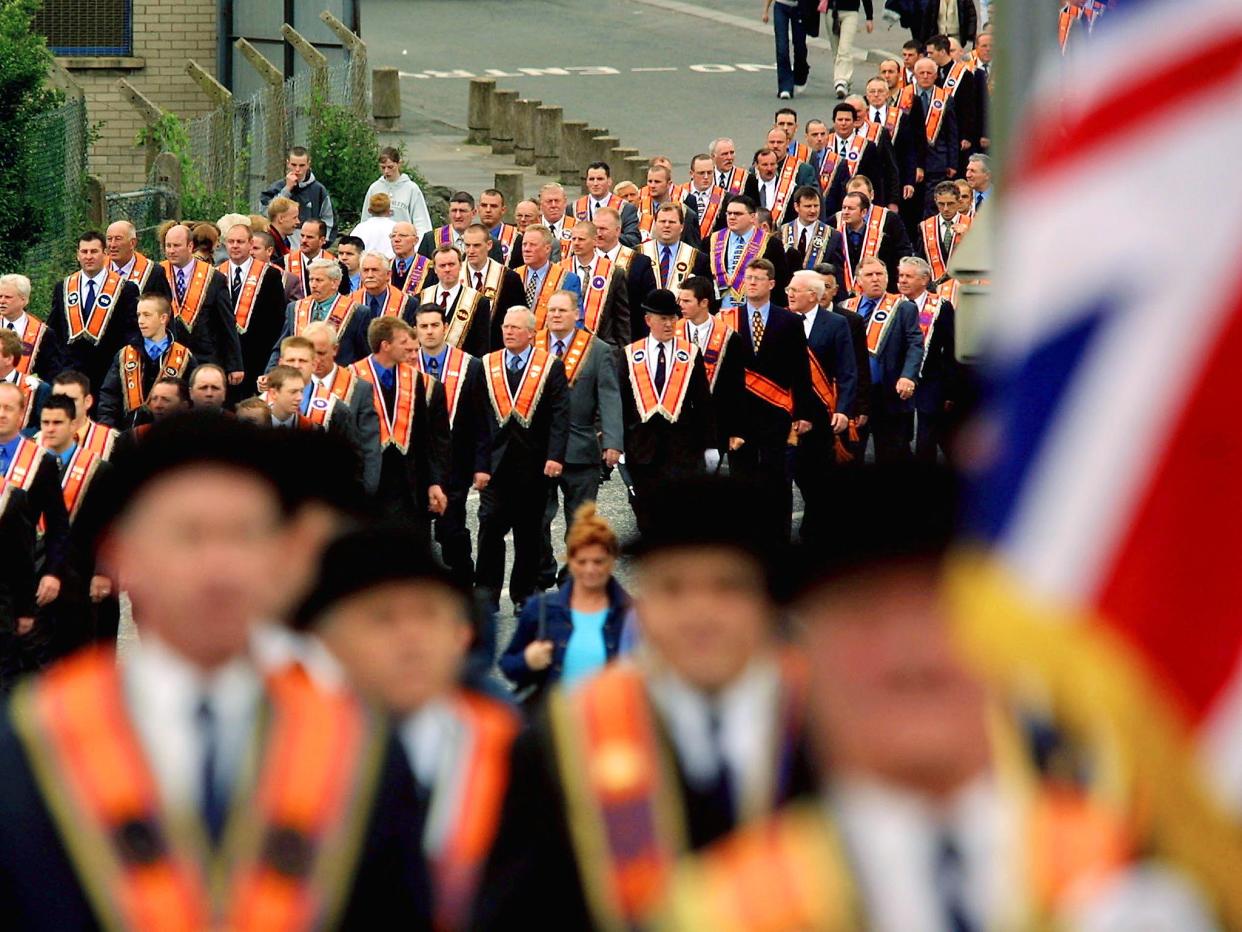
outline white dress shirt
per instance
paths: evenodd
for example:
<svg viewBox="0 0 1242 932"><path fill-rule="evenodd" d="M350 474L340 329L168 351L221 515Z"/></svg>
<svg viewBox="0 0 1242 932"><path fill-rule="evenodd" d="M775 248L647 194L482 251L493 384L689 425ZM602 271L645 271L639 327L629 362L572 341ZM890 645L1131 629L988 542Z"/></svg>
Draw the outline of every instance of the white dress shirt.
<svg viewBox="0 0 1242 932"><path fill-rule="evenodd" d="M0 328L7 329L11 329L19 338L24 340L28 324L28 313L22 312L15 320L9 321L6 319L0 320Z"/></svg>
<svg viewBox="0 0 1242 932"><path fill-rule="evenodd" d="M612 249L606 251L597 247L597 255L608 258L611 262L615 263L619 254L622 245L619 241Z"/></svg>
<svg viewBox="0 0 1242 932"><path fill-rule="evenodd" d="M237 264L230 260L227 275L228 286L231 288L236 273L240 270L240 277L243 285L249 273L253 258L248 256L241 264Z"/></svg>
<svg viewBox="0 0 1242 932"><path fill-rule="evenodd" d="M766 181L757 177L757 181L759 196L759 206L770 209L773 203L775 192L776 180L775 176L771 179Z"/></svg>
<svg viewBox="0 0 1242 932"><path fill-rule="evenodd" d="M465 788L459 777L470 747L469 729L456 713L451 702L438 698L405 718L398 730L398 737L405 751L412 771L419 784L430 792L430 804L423 837L424 850L430 855L436 854L442 846L454 812L459 808L460 794Z"/></svg>
<svg viewBox="0 0 1242 932"><path fill-rule="evenodd" d="M453 308L458 298L462 285L460 277L457 282L452 288L445 289L441 283L437 283L434 287L434 302L439 304L442 294L447 290L448 296L444 306L447 308Z"/></svg>
<svg viewBox="0 0 1242 932"><path fill-rule="evenodd" d="M650 695L670 736L687 779L698 786L709 786L718 774L719 765L711 738L710 716L713 705L720 717L720 745L736 794L740 815L756 811L772 799L773 733L779 717L780 680L777 664L771 657L753 661L736 680L714 697L709 697L689 686L669 671L656 672L649 680Z"/></svg>
<svg viewBox="0 0 1242 932"><path fill-rule="evenodd" d="M687 320L687 327L688 337L701 351L706 348L711 331L712 323L712 319L709 314L701 324L696 324L691 321Z"/></svg>
<svg viewBox="0 0 1242 932"><path fill-rule="evenodd" d="M841 779L833 789L828 805L844 839L849 859L856 869L858 886L872 932L950 932L945 916L944 897L937 883L936 855L940 834L949 833L961 855L961 900L976 928L1013 928L1008 911L1018 902L1020 859L1010 855L1017 851L1018 813L1005 801L991 777L983 774L938 807L927 797L871 779Z"/></svg>
<svg viewBox="0 0 1242 932"><path fill-rule="evenodd" d="M656 373L659 346L663 345L665 354L665 372L666 386L673 362L673 355L675 344L673 340L661 342L649 334L646 341L647 357L647 366L654 381Z"/></svg>
<svg viewBox="0 0 1242 932"><path fill-rule="evenodd" d="M802 322L805 335L809 338L812 329L818 313L820 309L818 306L813 306L809 311L802 315Z"/></svg>
<svg viewBox="0 0 1242 932"><path fill-rule="evenodd" d="M206 674L152 634L146 631L120 668L127 708L165 804L175 813L198 813L202 795L203 748L198 720L198 705L206 698L214 711L218 773L226 799L232 797L249 755L258 705L262 691L260 675L249 656L239 657Z"/></svg>
<svg viewBox="0 0 1242 932"><path fill-rule="evenodd" d="M326 375L322 376L312 374L312 383L316 389L321 385L329 392L334 384L337 373L340 367L334 364L332 368Z"/></svg>
<svg viewBox="0 0 1242 932"><path fill-rule="evenodd" d="M88 290L88 282L95 282L95 296L96 302L102 291L107 274L107 269L102 269L93 276L88 278L85 272L82 273L79 290L79 298L84 308Z"/></svg>

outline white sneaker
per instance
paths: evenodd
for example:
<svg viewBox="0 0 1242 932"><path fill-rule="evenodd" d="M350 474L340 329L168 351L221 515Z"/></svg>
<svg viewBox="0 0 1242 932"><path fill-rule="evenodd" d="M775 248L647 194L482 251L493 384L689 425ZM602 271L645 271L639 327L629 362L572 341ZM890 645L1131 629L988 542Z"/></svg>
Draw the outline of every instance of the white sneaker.
<svg viewBox="0 0 1242 932"><path fill-rule="evenodd" d="M837 99L843 99L846 97L848 90L848 86L844 83L837 83L835 87L835 91Z"/></svg>
<svg viewBox="0 0 1242 932"><path fill-rule="evenodd" d="M795 91L800 94L804 92L807 87L807 83L800 84L795 84Z"/></svg>
<svg viewBox="0 0 1242 932"><path fill-rule="evenodd" d="M778 94L778 99L786 100L791 99L791 93L787 91L780 91Z"/></svg>

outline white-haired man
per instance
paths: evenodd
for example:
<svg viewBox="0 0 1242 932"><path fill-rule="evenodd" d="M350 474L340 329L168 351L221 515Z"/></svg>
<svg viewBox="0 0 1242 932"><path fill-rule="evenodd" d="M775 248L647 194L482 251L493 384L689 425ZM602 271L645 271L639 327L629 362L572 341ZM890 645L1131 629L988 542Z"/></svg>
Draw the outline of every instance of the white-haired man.
<svg viewBox="0 0 1242 932"><path fill-rule="evenodd" d="M22 345L22 354L15 367L22 376L34 375L49 383L65 366L62 344L58 335L42 322L27 312L32 288L30 281L26 276L18 274L0 275L0 328L14 331Z"/></svg>
<svg viewBox="0 0 1242 932"><path fill-rule="evenodd" d="M340 264L334 259L318 259L309 264L308 275L310 294L297 302L290 302L287 308L284 327L269 356L268 368L275 366L280 359L280 341L289 336L298 335L312 322L325 321L339 334L339 362L345 366L369 355L370 350L366 335L368 326L374 315L370 309L357 304L352 296L339 294L339 287L343 275Z"/></svg>
<svg viewBox="0 0 1242 932"><path fill-rule="evenodd" d="M923 336L923 354L914 401L916 421L915 458L935 462L939 450L950 453L949 441L960 382L961 370L955 357L955 312L951 302L932 290L932 269L928 262L918 257L908 257L899 261L897 291L917 307L919 327Z"/></svg>

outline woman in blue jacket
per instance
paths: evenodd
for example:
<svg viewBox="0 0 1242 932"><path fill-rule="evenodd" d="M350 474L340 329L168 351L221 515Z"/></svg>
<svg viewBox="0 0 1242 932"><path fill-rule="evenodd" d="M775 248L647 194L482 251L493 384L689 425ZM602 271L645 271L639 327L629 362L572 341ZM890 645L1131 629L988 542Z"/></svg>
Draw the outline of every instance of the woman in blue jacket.
<svg viewBox="0 0 1242 932"><path fill-rule="evenodd" d="M498 663L502 672L524 695L526 703L553 684L570 685L598 670L616 656L631 598L612 575L619 551L618 537L606 519L597 513L595 503L589 501L578 509L566 541L568 553L568 579L558 590L527 600L512 639Z"/></svg>

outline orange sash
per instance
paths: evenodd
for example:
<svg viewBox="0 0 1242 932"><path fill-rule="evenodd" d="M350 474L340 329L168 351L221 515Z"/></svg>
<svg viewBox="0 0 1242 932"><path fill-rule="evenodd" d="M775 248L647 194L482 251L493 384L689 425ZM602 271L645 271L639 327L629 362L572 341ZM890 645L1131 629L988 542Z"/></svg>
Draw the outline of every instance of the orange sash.
<svg viewBox="0 0 1242 932"><path fill-rule="evenodd" d="M826 153L819 176L819 184L822 192L827 193L831 187L842 162L841 156L837 150L834 136L832 147ZM857 173L864 150L869 141L865 135L854 135L851 140L846 153L844 162L848 174L851 178Z"/></svg>
<svg viewBox="0 0 1242 932"><path fill-rule="evenodd" d="M583 322L584 329L592 333L597 332L602 319L604 306L611 291L612 281L612 263L607 257L597 256L594 260L589 280L581 283L582 292ZM577 265L577 258L570 257L559 264L565 273L573 272ZM536 312L538 330L545 327L546 301L542 310Z"/></svg>
<svg viewBox="0 0 1242 932"><path fill-rule="evenodd" d="M83 338L92 343L98 343L107 325L125 280L114 271L108 270L105 275L104 283L87 320L82 317L80 286L82 275L80 271L72 274L63 283L64 306L68 325L68 343Z"/></svg>
<svg viewBox="0 0 1242 932"><path fill-rule="evenodd" d="M468 369L470 360L474 358L460 349L450 344L446 346L446 353L440 381L445 390L450 429L453 425L458 403L460 398L462 382ZM423 355L421 350L416 355L413 365L420 371L424 371L422 365Z"/></svg>
<svg viewBox="0 0 1242 932"><path fill-rule="evenodd" d="M725 190L714 184L709 190L707 205L699 219L699 229L701 239L707 239L711 233L724 199ZM686 201L690 199L690 190L688 185ZM697 197L694 202L697 207Z"/></svg>
<svg viewBox="0 0 1242 932"><path fill-rule="evenodd" d="M506 705L476 693L461 691L456 698L456 712L468 731L466 757L456 780L455 794L443 843L433 857L437 929L465 928L483 867L494 840L509 777L509 750L520 728L519 719Z"/></svg>
<svg viewBox="0 0 1242 932"><path fill-rule="evenodd" d="M572 387L579 369L587 357L591 346L591 334L581 329L574 329L568 343L564 349L562 360L568 384ZM535 346L552 354L553 347L550 330L544 329L536 332L535 339Z"/></svg>
<svg viewBox="0 0 1242 932"><path fill-rule="evenodd" d="M638 340L625 348L630 385L641 421L645 423L658 414L671 423L677 422L687 394L697 350L693 344L683 337L674 337L673 342L672 358L666 361L668 367L663 394L657 393L647 361L646 340Z"/></svg>
<svg viewBox="0 0 1242 932"><path fill-rule="evenodd" d="M962 233L954 232L949 254L943 254L939 233L939 215L936 214L922 221L921 225L924 244L927 255L928 262L932 269L933 281L938 282L947 275L947 264L961 239ZM969 217L958 214L957 221L969 228L971 222Z"/></svg>
<svg viewBox="0 0 1242 932"><path fill-rule="evenodd" d="M651 232L654 222L656 212L661 202L655 202L650 193L644 188L640 195L637 207L640 236L640 241L645 242L651 238Z"/></svg>
<svg viewBox="0 0 1242 932"><path fill-rule="evenodd" d="M460 348L468 335L475 314L482 295L461 279L459 289L452 307L446 309L447 325L446 339L450 346ZM425 303L438 304L439 284L423 290L419 299Z"/></svg>
<svg viewBox="0 0 1242 932"><path fill-rule="evenodd" d="M120 375L123 385L123 400L126 413L131 413L146 403L147 397L143 390L142 368L149 358L144 351L131 343L122 349L119 361ZM188 347L173 341L163 356L157 377L183 377L191 357Z"/></svg>
<svg viewBox="0 0 1242 932"><path fill-rule="evenodd" d="M63 474L61 483L63 497L67 513L72 521L81 503L86 489L94 475L101 458L80 445L78 445L71 457L68 465Z"/></svg>
<svg viewBox="0 0 1242 932"><path fill-rule="evenodd" d="M16 364L17 371L23 376L32 374L41 344L46 335L47 325L30 314L27 313L25 334L22 343L22 353Z"/></svg>
<svg viewBox="0 0 1242 932"><path fill-rule="evenodd" d="M502 426L512 417L524 428L529 427L549 373L551 358L547 351L534 346L516 395L510 393L505 365L505 350L498 350L487 355L484 360L488 373L488 393L498 425Z"/></svg>
<svg viewBox="0 0 1242 932"><path fill-rule="evenodd" d="M243 334L247 331L254 309L254 305L262 278L268 266L255 260L251 260L250 266L234 309L236 326L239 333ZM230 262L226 260L219 265L217 270L227 278Z"/></svg>
<svg viewBox="0 0 1242 932"><path fill-rule="evenodd" d="M351 296L338 295L334 297L333 303L324 322L330 326L339 334L343 334L357 307ZM294 314L294 334L300 334L312 321L312 313L315 300L308 297L296 302Z"/></svg>
<svg viewBox="0 0 1242 932"><path fill-rule="evenodd" d="M892 311L904 298L899 294L886 294L872 312L866 322L866 334L868 350L872 356L876 355L895 317ZM857 311L860 301L860 297L856 296L846 300L845 305L849 310Z"/></svg>
<svg viewBox="0 0 1242 932"><path fill-rule="evenodd" d="M922 306L919 310L918 318L919 326L924 338L924 355L920 367L920 377L927 358L927 350L931 343L935 327L941 310L943 299L938 293L925 292Z"/></svg>
<svg viewBox="0 0 1242 932"><path fill-rule="evenodd" d="M772 203L768 208L775 224L779 223L788 198L794 189L794 183L799 162L791 156L787 155L778 177Z"/></svg>
<svg viewBox="0 0 1242 932"><path fill-rule="evenodd" d="M724 359L729 334L732 329L722 320L718 318L709 318L711 326L706 346L701 351L709 388L714 392L717 376ZM687 341L693 343L691 336L691 321L683 321L683 335Z"/></svg>
<svg viewBox="0 0 1242 932"><path fill-rule="evenodd" d="M491 232L493 240L499 244L502 254L502 262L507 265L517 234L517 229L515 225L503 222Z"/></svg>
<svg viewBox="0 0 1242 932"><path fill-rule="evenodd" d="M659 729L647 693L644 676L628 660L610 664L571 693L556 692L550 698L549 707L560 776L566 792L570 829L588 902L598 928L642 928L666 894L675 861L688 849L684 812L676 769L659 737ZM770 780L762 792L739 802L742 820L765 816L787 791L786 778L801 733L806 678L804 665L790 656L782 659L781 692L771 757L765 762Z"/></svg>
<svg viewBox="0 0 1242 932"><path fill-rule="evenodd" d="M810 162L810 149L808 144L803 142L791 142L787 148L787 154L799 162Z"/></svg>
<svg viewBox="0 0 1242 932"><path fill-rule="evenodd" d="M147 256L135 251L132 265L126 279L135 283L140 291L145 288L146 283L151 271L155 264Z"/></svg>
<svg viewBox="0 0 1242 932"><path fill-rule="evenodd" d="M1068 4L1060 10L1058 29L1058 45L1063 55L1067 46L1068 38L1071 28L1082 16L1083 8Z"/></svg>
<svg viewBox="0 0 1242 932"><path fill-rule="evenodd" d="M386 291L383 305L379 316L396 317L400 315L406 299L406 294L390 284ZM365 289L360 288L349 295L350 300L361 307L369 307L368 300L369 296Z"/></svg>
<svg viewBox="0 0 1242 932"><path fill-rule="evenodd" d="M33 482L45 452L43 448L29 438L23 437L20 440L3 478L7 482L20 489L28 491Z"/></svg>
<svg viewBox="0 0 1242 932"><path fill-rule="evenodd" d="M741 193L744 188L747 175L746 171L740 167L736 166L731 169L723 189L728 193L735 195ZM714 168L714 173L718 177L719 170Z"/></svg>
<svg viewBox="0 0 1242 932"><path fill-rule="evenodd" d="M877 256L883 239L888 209L872 205L866 220L866 233L858 261L860 265L864 259ZM854 291L854 265L851 260L847 234L839 211L836 217L836 227L846 241L843 245L844 261L842 270L846 294Z"/></svg>
<svg viewBox="0 0 1242 932"><path fill-rule="evenodd" d="M943 87L948 91L951 98L955 96L956 92L960 88L962 79L967 72L971 70L965 62L957 61L951 66L949 71L944 80Z"/></svg>
<svg viewBox="0 0 1242 932"><path fill-rule="evenodd" d="M373 354L352 366L354 373L371 384L375 406L379 416L379 436L381 451L392 444L403 454L408 454L412 440L415 415L415 384L420 374L414 367L406 363L397 363L395 367L395 381L394 408L390 412L381 389L378 368Z"/></svg>
<svg viewBox="0 0 1242 932"><path fill-rule="evenodd" d="M103 460L109 459L116 438L118 433L115 429L88 419L84 431L79 433L78 441L80 446L96 454Z"/></svg>
<svg viewBox="0 0 1242 932"><path fill-rule="evenodd" d="M575 201L572 213L576 220L581 221L593 219L593 209L591 205L595 198L589 195L584 195ZM610 207L620 212L625 202L617 195L609 193L604 206Z"/></svg>
<svg viewBox="0 0 1242 932"><path fill-rule="evenodd" d="M829 418L836 413L838 393L836 383L828 377L814 352L808 346L808 353L810 365L811 385L813 392L827 410ZM833 433L834 457L838 463L850 462L854 458L845 447L840 435ZM850 439L858 440L857 433L853 432Z"/></svg>
<svg viewBox="0 0 1242 932"><path fill-rule="evenodd" d="M934 145L937 139L950 95L949 91L942 87L932 87L931 92L932 98L931 105L925 118L925 130L926 140L929 145Z"/></svg>
<svg viewBox="0 0 1242 932"><path fill-rule="evenodd" d="M172 310L175 316L179 316L188 328L193 329L205 295L213 268L209 263L197 258L192 258L191 263L193 269L186 287L184 301L179 302L176 294L175 279L171 261L165 260L160 263L168 280Z"/></svg>
<svg viewBox="0 0 1242 932"><path fill-rule="evenodd" d="M792 417L795 409L792 391L778 384L760 373L747 369L745 373L745 387L753 394L759 398L781 409Z"/></svg>
<svg viewBox="0 0 1242 932"><path fill-rule="evenodd" d="M333 392L325 388L321 382L314 385L304 418L310 423L326 430L330 424L332 417L336 414L339 400ZM304 416L299 415L299 420Z"/></svg>
<svg viewBox="0 0 1242 932"><path fill-rule="evenodd" d="M336 366L330 392L340 400L350 404L350 397L355 381L355 374L351 368Z"/></svg>
<svg viewBox="0 0 1242 932"><path fill-rule="evenodd" d="M298 281L305 284L304 269L312 261L319 259L335 259L334 253L321 249L319 254L307 261L302 251L298 249L290 252L286 257L286 271L291 276L296 276Z"/></svg>
<svg viewBox="0 0 1242 932"><path fill-rule="evenodd" d="M536 296L535 306L532 310L536 317L536 329L542 328L547 309L547 302L556 291L561 289L567 271L562 263L551 263L542 281L540 290ZM514 270L521 278L524 289L529 271L528 267L523 265Z"/></svg>
<svg viewBox="0 0 1242 932"><path fill-rule="evenodd" d="M409 269L401 290L408 295L416 295L421 291L428 276L432 271L432 264L426 256L416 255ZM395 271L398 260L394 259L392 264Z"/></svg>
<svg viewBox="0 0 1242 932"><path fill-rule="evenodd" d="M669 277L667 282L662 279L660 257L663 246L653 239L641 244L640 251L651 260L654 275L658 287L670 290L676 290L684 279L692 274L698 251L685 242L680 242L670 264Z"/></svg>
<svg viewBox="0 0 1242 932"><path fill-rule="evenodd" d="M205 852L205 843L183 822L167 818L160 790L129 715L114 653L90 648L18 688L11 707L14 727L32 763L32 771L100 925L146 932L189 932L211 928L296 931L336 924L360 849L359 831L373 800L382 756L381 732L350 693L321 691L299 670L289 669L269 677L270 722L255 785L237 794L218 860Z"/></svg>

